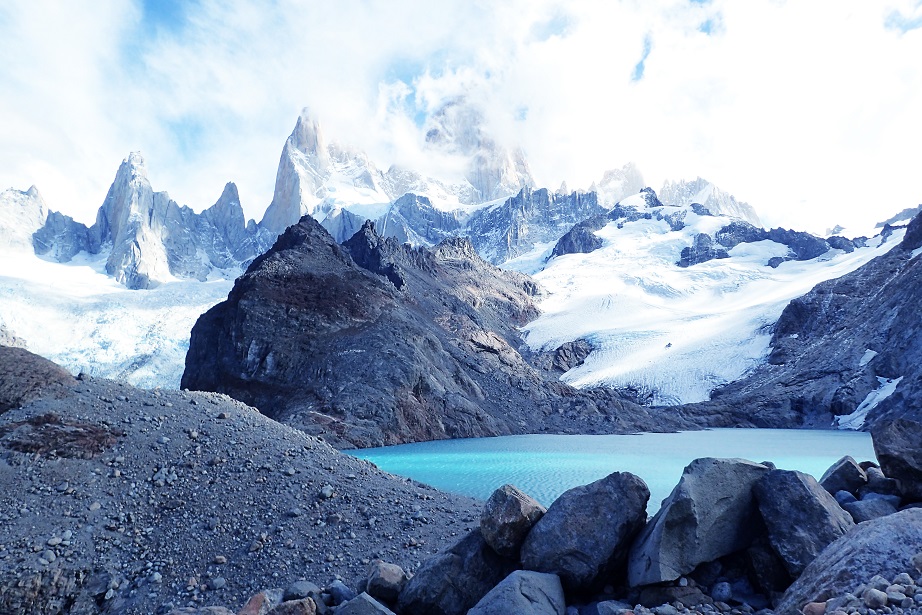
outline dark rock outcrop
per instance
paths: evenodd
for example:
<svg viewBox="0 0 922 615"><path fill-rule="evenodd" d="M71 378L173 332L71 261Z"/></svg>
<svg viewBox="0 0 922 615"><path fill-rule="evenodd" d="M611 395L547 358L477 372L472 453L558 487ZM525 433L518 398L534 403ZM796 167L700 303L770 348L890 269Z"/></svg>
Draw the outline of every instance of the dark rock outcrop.
<svg viewBox="0 0 922 615"><path fill-rule="evenodd" d="M796 471L772 470L755 484L753 490L758 502L759 511L765 523L771 545L784 562L789 573L796 579L823 549L854 526L853 518L838 505L833 497L820 486L813 477Z"/></svg>
<svg viewBox="0 0 922 615"><path fill-rule="evenodd" d="M758 526L758 511L752 492L753 485L770 470L767 466L739 459L724 459L704 458L693 461L684 471L679 483L635 541L631 549L628 572L630 586L646 585L674 580L692 571L700 564L712 561L750 546Z"/></svg>
<svg viewBox="0 0 922 615"><path fill-rule="evenodd" d="M474 606L515 568L514 562L497 555L484 541L478 529L471 532L449 550L426 561L400 593L397 610L406 613L430 613L434 615L462 615Z"/></svg>
<svg viewBox="0 0 922 615"><path fill-rule="evenodd" d="M898 574L917 569L913 560L922 550L922 509L912 509L861 524L831 544L820 553L786 592L774 611L780 615L798 615L805 604L816 601L821 601L855 591L876 574L891 578Z"/></svg>
<svg viewBox="0 0 922 615"><path fill-rule="evenodd" d="M708 235L704 233L700 233L695 236L692 247L683 248L680 259L676 264L680 267L687 267L716 259L730 258L726 249L714 245L714 240Z"/></svg>
<svg viewBox="0 0 922 615"><path fill-rule="evenodd" d="M309 216L287 230L270 251L258 258L237 281L227 300L205 313L193 328L182 387L222 392L257 407L271 417L318 435L340 447L369 446L435 439L572 429L574 419L586 430L668 429L693 424L691 419L666 410L642 409L605 390L578 391L545 376L526 362L516 349L522 344L517 327L538 315L531 298L537 287L527 276L494 268L479 257L468 240L452 237L430 250L379 237L370 223L342 246Z"/></svg>
<svg viewBox="0 0 922 615"><path fill-rule="evenodd" d="M643 527L646 519L646 506L650 493L645 483L633 474L616 472L593 483L568 490L557 499L530 532L521 549L521 559L524 569L557 574L566 590L578 592L598 589L618 573L623 573L632 540Z"/></svg>
<svg viewBox="0 0 922 615"><path fill-rule="evenodd" d="M565 598L559 577L551 574L520 570L512 573L491 590L474 608L469 611L467 615L505 615L513 613L524 615L564 615L566 608Z"/></svg>
<svg viewBox="0 0 922 615"><path fill-rule="evenodd" d="M911 501L922 501L922 422L905 419L897 419L888 423L879 425L871 432L876 456L881 468L886 477L897 480L900 493L904 499Z"/></svg>
<svg viewBox="0 0 922 615"><path fill-rule="evenodd" d="M603 243L602 239L595 235L594 232L604 227L610 220L606 215L599 215L582 221L573 226L570 230L559 239L552 252L550 258L556 257L568 254L583 253L589 253L601 247Z"/></svg>

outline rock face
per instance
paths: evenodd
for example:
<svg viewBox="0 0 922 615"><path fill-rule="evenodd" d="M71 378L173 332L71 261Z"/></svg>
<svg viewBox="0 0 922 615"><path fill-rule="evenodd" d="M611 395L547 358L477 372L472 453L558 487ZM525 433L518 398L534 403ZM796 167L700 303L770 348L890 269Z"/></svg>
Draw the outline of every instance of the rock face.
<svg viewBox="0 0 922 615"><path fill-rule="evenodd" d="M474 608L468 611L468 615L506 615L512 613L524 615L564 615L566 608L565 598L559 577L551 574L520 570L512 573L491 590Z"/></svg>
<svg viewBox="0 0 922 615"><path fill-rule="evenodd" d="M219 200L210 208L198 214L188 207L181 207L164 192L153 192L142 157L136 151L122 162L93 226L89 228L62 214L50 211L42 227L33 234L33 246L36 253L66 263L82 250L92 254L108 253L105 270L119 282L132 289L149 288L174 278L205 280L212 272L234 274L268 246L271 238L252 224L246 225L236 188L232 183L227 184Z"/></svg>
<svg viewBox="0 0 922 615"><path fill-rule="evenodd" d="M922 325L914 307L922 301L922 259L912 255L922 244L922 216L917 216L910 224L901 243L885 254L840 278L820 283L805 295L792 301L784 310L774 329L768 365L757 368L749 376L715 391L710 402L704 402L714 411L747 407L756 424L763 424L771 417L783 417L787 424L828 426L834 419L841 426L855 429L869 427L901 417L922 421Z"/></svg>
<svg viewBox="0 0 922 615"><path fill-rule="evenodd" d="M426 561L416 574L407 584L399 596L398 611L408 613L430 613L434 615L462 615L474 606L514 569L514 563L496 554L484 541L478 530L474 530L449 550Z"/></svg>
<svg viewBox="0 0 922 615"><path fill-rule="evenodd" d="M758 510L752 492L753 485L770 471L766 466L739 459L725 459L703 458L694 461L686 467L679 483L638 537L631 548L627 578L632 587L674 580L692 571L699 565L746 548L752 543L758 523Z"/></svg>
<svg viewBox="0 0 922 615"><path fill-rule="evenodd" d="M546 511L542 505L513 485L504 485L495 491L488 500L481 516L480 529L485 541L499 554L509 558L518 559L520 548L530 530Z"/></svg>
<svg viewBox="0 0 922 615"><path fill-rule="evenodd" d="M607 581L625 568L629 548L633 539L643 527L646 519L646 506L650 493L644 482L631 473L614 473L593 483L568 490L557 499L529 533L521 550L522 565L525 569L558 574L566 591L588 591Z"/></svg>
<svg viewBox="0 0 922 615"><path fill-rule="evenodd" d="M903 498L909 501L922 501L922 422L905 419L897 419L888 423L879 425L871 431L876 456L885 475L898 481L898 488Z"/></svg>
<svg viewBox="0 0 922 615"><path fill-rule="evenodd" d="M547 189L533 190L525 187L515 197L507 199L501 206L480 209L472 215L465 230L478 252L487 260L494 263L500 263L528 252L536 243L556 240L575 224L587 218L606 213L599 204L596 193L551 194Z"/></svg>
<svg viewBox="0 0 922 615"><path fill-rule="evenodd" d="M548 381L516 351L521 341L516 327L535 317L533 282L520 274L502 271L484 262L466 239L450 239L430 251L379 237L370 223L341 246L310 216L289 230L238 279L227 300L205 313L193 328L182 387L223 392L258 407L269 416L318 435L339 446L370 446L453 437L473 437L562 428L570 411L609 431L645 425L661 430L688 420L665 413L652 419L653 410L642 410L607 391L579 392L558 382Z"/></svg>
<svg viewBox="0 0 922 615"><path fill-rule="evenodd" d="M796 579L824 548L855 526L851 516L840 507L833 497L810 476L796 471L772 470L755 484L753 490L758 502L759 511L768 530L768 537L772 546L783 561L790 575Z"/></svg>
<svg viewBox="0 0 922 615"><path fill-rule="evenodd" d="M922 509L910 509L889 516L863 523L831 544L821 552L787 591L774 611L780 615L797 615L805 604L814 601L822 601L850 592L854 592L876 574L892 579L895 575L917 569L913 560L922 550Z"/></svg>
<svg viewBox="0 0 922 615"><path fill-rule="evenodd" d="M708 234L700 233L695 236L692 247L683 248L680 259L676 264L681 267L686 267L716 259L722 259L729 258L728 252L723 248L719 246L715 246L712 238Z"/></svg>

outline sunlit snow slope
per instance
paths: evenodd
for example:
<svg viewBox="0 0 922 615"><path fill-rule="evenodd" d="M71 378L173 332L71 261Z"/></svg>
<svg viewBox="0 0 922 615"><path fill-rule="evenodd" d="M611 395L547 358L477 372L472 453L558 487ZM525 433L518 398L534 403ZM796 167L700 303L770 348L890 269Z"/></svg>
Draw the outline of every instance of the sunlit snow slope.
<svg viewBox="0 0 922 615"><path fill-rule="evenodd" d="M554 245L546 245L503 266L533 274L548 293L539 306L544 314L524 328L527 343L533 349L551 350L566 342L584 338L594 349L584 363L564 374L562 380L578 387L602 385L634 390L651 403L668 405L706 400L715 387L738 378L767 358L770 329L790 300L807 292L818 282L844 275L900 243L903 231L896 231L885 243L877 236L850 254L835 249L809 261L786 261L775 269L765 266L769 258L788 254L788 247L768 240L740 244L729 251L730 257L681 268L675 264L698 232L713 235L733 219L722 216L699 216L687 207L684 230L672 231L665 220L649 219L611 223L595 233L604 241L601 248L587 254L567 254L544 263ZM665 207L664 214L681 208Z"/></svg>
<svg viewBox="0 0 922 615"><path fill-rule="evenodd" d="M133 384L150 388L157 386L179 387L191 329L200 314L226 297L233 284L232 280L166 282L151 290L129 290L104 273L105 255L89 261L83 252L69 264L49 263L25 251L2 251L0 255L0 325L21 344L31 351L53 360L75 373L82 371L98 376L125 380Z"/></svg>

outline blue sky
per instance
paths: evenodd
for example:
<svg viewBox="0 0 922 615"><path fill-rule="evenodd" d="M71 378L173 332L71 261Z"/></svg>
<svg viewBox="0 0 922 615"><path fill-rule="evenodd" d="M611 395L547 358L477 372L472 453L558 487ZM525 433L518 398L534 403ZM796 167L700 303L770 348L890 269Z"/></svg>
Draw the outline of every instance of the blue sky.
<svg viewBox="0 0 922 615"><path fill-rule="evenodd" d="M432 162L423 149L426 118L445 101L463 94L480 106L491 134L501 143L524 148L537 181L549 186L587 187L607 170L634 161L655 190L667 179L704 177L754 205L766 222L821 231L837 223L871 223L922 201L917 145L922 139L918 109L922 106L922 4L917 0L746 0L569 1L345 0L334 3L287 0L110 1L103 3L62 3L51 0L7 0L0 13L0 188L38 186L51 207L91 222L120 161L135 149L144 153L153 186L198 211L213 204L227 181L236 181L247 216L259 218L271 199L279 154L301 108L309 105L321 119L328 138L366 150L380 168L395 163L423 169Z"/></svg>

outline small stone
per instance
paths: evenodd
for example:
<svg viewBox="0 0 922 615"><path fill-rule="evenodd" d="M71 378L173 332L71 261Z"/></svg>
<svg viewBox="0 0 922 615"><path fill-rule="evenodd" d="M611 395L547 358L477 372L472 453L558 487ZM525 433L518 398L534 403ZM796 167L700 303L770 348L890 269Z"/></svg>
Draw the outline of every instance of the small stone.
<svg viewBox="0 0 922 615"><path fill-rule="evenodd" d="M225 412L220 412L217 416L218 419L227 419L229 418L229 414Z"/></svg>
<svg viewBox="0 0 922 615"><path fill-rule="evenodd" d="M100 509L101 507L101 503L97 501L95 501L89 505L89 510L92 511L96 511Z"/></svg>
<svg viewBox="0 0 922 615"><path fill-rule="evenodd" d="M864 592L863 599L865 606L876 609L886 606L888 602L888 598L886 593L880 590L872 588L869 588Z"/></svg>
<svg viewBox="0 0 922 615"><path fill-rule="evenodd" d="M313 595L318 596L321 594L321 590L317 585L306 580L300 580L291 584L284 590L283 599L284 601L299 600Z"/></svg>
<svg viewBox="0 0 922 615"><path fill-rule="evenodd" d="M320 497L323 499L329 499L333 497L334 493L334 489L331 485L327 484L321 488L320 493Z"/></svg>
<svg viewBox="0 0 922 615"><path fill-rule="evenodd" d="M297 473L294 467L289 466L285 468L284 473L287 476L293 476Z"/></svg>
<svg viewBox="0 0 922 615"><path fill-rule="evenodd" d="M48 540L46 544L49 546L53 547L58 545L62 543L62 538L58 537L53 537L49 539Z"/></svg>
<svg viewBox="0 0 922 615"><path fill-rule="evenodd" d="M208 588L212 590L220 590L226 586L226 579L223 577L216 577L208 580Z"/></svg>
<svg viewBox="0 0 922 615"><path fill-rule="evenodd" d="M72 538L73 534L71 530L66 530L62 533L61 537L64 541L68 541Z"/></svg>
<svg viewBox="0 0 922 615"><path fill-rule="evenodd" d="M913 585L913 579L909 574L904 572L896 576L893 580L893 584L895 585L897 584L906 586L909 585Z"/></svg>
<svg viewBox="0 0 922 615"><path fill-rule="evenodd" d="M678 610L672 605L667 604L661 606L655 607L651 609L654 615L678 615Z"/></svg>
<svg viewBox="0 0 922 615"><path fill-rule="evenodd" d="M217 555L214 559L214 563L218 565L221 565L226 564L227 560L226 556L221 555Z"/></svg>
<svg viewBox="0 0 922 615"><path fill-rule="evenodd" d="M48 563L54 562L57 559L55 553L51 550L46 550L41 554L41 559L45 560Z"/></svg>
<svg viewBox="0 0 922 615"><path fill-rule="evenodd" d="M341 580L334 580L327 588L328 593L331 595L334 607L353 599L357 596L356 592L347 587Z"/></svg>
<svg viewBox="0 0 922 615"><path fill-rule="evenodd" d="M57 486L56 490L62 493L67 491L69 487L69 483L65 481Z"/></svg>
<svg viewBox="0 0 922 615"><path fill-rule="evenodd" d="M291 517L300 517L303 513L303 511L299 508L298 507L294 507L289 510L287 514Z"/></svg>
<svg viewBox="0 0 922 615"><path fill-rule="evenodd" d="M161 436L158 440L158 443L162 444L166 444L170 442L170 438L165 436Z"/></svg>
<svg viewBox="0 0 922 615"><path fill-rule="evenodd" d="M161 573L155 571L148 577L148 581L152 583L162 583L162 577Z"/></svg>

